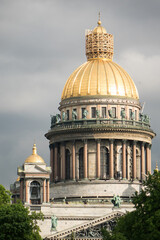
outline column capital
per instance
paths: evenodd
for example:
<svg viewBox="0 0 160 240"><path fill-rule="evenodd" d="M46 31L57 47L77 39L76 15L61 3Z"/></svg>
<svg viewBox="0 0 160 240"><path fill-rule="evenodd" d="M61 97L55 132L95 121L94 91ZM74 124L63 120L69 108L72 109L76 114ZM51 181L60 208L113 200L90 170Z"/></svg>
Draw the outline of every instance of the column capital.
<svg viewBox="0 0 160 240"><path fill-rule="evenodd" d="M126 139L122 139L122 143L125 144L126 144L127 140Z"/></svg>
<svg viewBox="0 0 160 240"><path fill-rule="evenodd" d="M95 139L96 142L99 143L101 142L101 139Z"/></svg>
<svg viewBox="0 0 160 240"><path fill-rule="evenodd" d="M137 143L137 141L135 140L133 140L133 144L136 145Z"/></svg>
<svg viewBox="0 0 160 240"><path fill-rule="evenodd" d="M88 140L87 139L83 139L83 143L87 143Z"/></svg>
<svg viewBox="0 0 160 240"><path fill-rule="evenodd" d="M109 142L113 144L113 142L116 140L114 139L109 139Z"/></svg>
<svg viewBox="0 0 160 240"><path fill-rule="evenodd" d="M54 144L53 143L49 145L50 150L54 148Z"/></svg>
<svg viewBox="0 0 160 240"><path fill-rule="evenodd" d="M144 146L145 144L145 142L141 142L141 146Z"/></svg>

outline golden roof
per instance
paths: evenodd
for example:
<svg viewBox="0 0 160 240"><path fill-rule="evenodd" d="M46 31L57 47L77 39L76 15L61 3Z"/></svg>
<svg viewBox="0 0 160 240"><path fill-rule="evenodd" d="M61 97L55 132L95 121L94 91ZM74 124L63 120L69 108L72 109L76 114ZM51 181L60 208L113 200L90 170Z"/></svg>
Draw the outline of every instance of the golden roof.
<svg viewBox="0 0 160 240"><path fill-rule="evenodd" d="M107 33L106 29L105 28L101 26L101 22L99 19L98 24L98 26L94 28L93 33Z"/></svg>
<svg viewBox="0 0 160 240"><path fill-rule="evenodd" d="M99 16L98 26L92 31L88 30L86 34L86 54L88 62L83 64L74 71L68 79L64 87L63 92L61 98L62 100L73 97L88 96L114 96L127 97L137 99L139 99L138 92L135 85L133 81L127 72L121 67L117 64L112 61L113 55L113 35L107 33L105 29L101 26L100 15Z"/></svg>
<svg viewBox="0 0 160 240"><path fill-rule="evenodd" d="M63 100L67 98L83 96L116 96L127 97L137 99L139 99L138 92L135 85L133 81L127 72L121 67L119 65L108 59L93 59L83 64L74 71L68 79L64 87L63 92L61 98Z"/></svg>
<svg viewBox="0 0 160 240"><path fill-rule="evenodd" d="M43 159L37 154L37 151L36 144L34 144L32 150L33 150L32 155L29 156L25 161L25 163L45 163Z"/></svg>

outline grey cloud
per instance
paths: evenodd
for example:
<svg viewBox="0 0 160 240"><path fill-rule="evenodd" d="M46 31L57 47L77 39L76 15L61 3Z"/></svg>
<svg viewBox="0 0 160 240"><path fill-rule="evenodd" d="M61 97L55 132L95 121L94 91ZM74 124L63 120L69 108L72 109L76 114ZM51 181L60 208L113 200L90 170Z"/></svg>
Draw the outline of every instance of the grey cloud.
<svg viewBox="0 0 160 240"><path fill-rule="evenodd" d="M109 1L101 0L97 1L93 0L87 0L83 1L75 0L33 0L7 0L0 0L0 113L1 119L0 130L1 134L0 143L0 159L1 163L0 172L0 182L8 187L10 183L16 179L16 172L17 166L22 164L27 156L31 154L32 146L35 137L39 153L49 165L49 153L48 142L44 136L50 126L50 119L49 115L57 113L62 91L65 83L70 74L81 64L86 61L85 52L85 29L92 29L97 25L98 12L101 11L101 15L102 25L106 28L108 32L114 34L115 44L115 48L114 61L121 65L132 77L138 89L141 103L146 102L145 111L151 116L152 122L152 128L157 132L157 136L153 142L152 153L152 169L155 165L155 161L159 159L160 152L159 147L159 135L160 131L158 122L160 97L159 93L160 37L159 27L160 23L160 2L155 0L151 1L147 0L136 1L120 0Z"/></svg>

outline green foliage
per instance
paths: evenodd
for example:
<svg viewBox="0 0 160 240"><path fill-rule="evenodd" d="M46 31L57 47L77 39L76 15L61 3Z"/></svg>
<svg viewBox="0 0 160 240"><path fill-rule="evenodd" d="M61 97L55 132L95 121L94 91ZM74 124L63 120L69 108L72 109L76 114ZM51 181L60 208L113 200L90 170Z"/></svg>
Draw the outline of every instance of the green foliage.
<svg viewBox="0 0 160 240"><path fill-rule="evenodd" d="M10 191L6 190L3 185L0 184L0 205L10 203L11 199L11 195Z"/></svg>
<svg viewBox="0 0 160 240"><path fill-rule="evenodd" d="M139 195L136 191L133 201L136 210L127 214L119 219L115 228L112 233L102 232L104 240L140 240L155 240L160 239L160 172L155 171L153 175L149 175L147 179L143 184L143 188Z"/></svg>
<svg viewBox="0 0 160 240"><path fill-rule="evenodd" d="M40 213L32 212L31 215L27 207L26 209L21 202L14 204L10 204L11 194L7 191L5 189L1 184L0 187L0 198L1 202L0 207L0 239L3 240L33 240L42 240L39 233L40 231L39 227L37 225L37 221L40 220L44 220L43 215L44 214Z"/></svg>

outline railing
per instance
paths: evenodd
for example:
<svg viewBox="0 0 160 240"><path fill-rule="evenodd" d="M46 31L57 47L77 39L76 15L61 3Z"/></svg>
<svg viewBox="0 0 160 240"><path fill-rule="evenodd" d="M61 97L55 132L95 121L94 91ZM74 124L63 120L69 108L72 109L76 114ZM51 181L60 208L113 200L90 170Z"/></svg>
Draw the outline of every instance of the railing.
<svg viewBox="0 0 160 240"><path fill-rule="evenodd" d="M96 119L84 119L60 121L56 123L52 123L51 125L51 129L55 128L56 129L73 128L86 128L95 126L99 127L100 125L103 126L110 126L117 127L115 126L124 127L136 127L145 128L149 129L150 127L150 123L144 121L140 121L121 119L110 119L102 118L98 118Z"/></svg>

